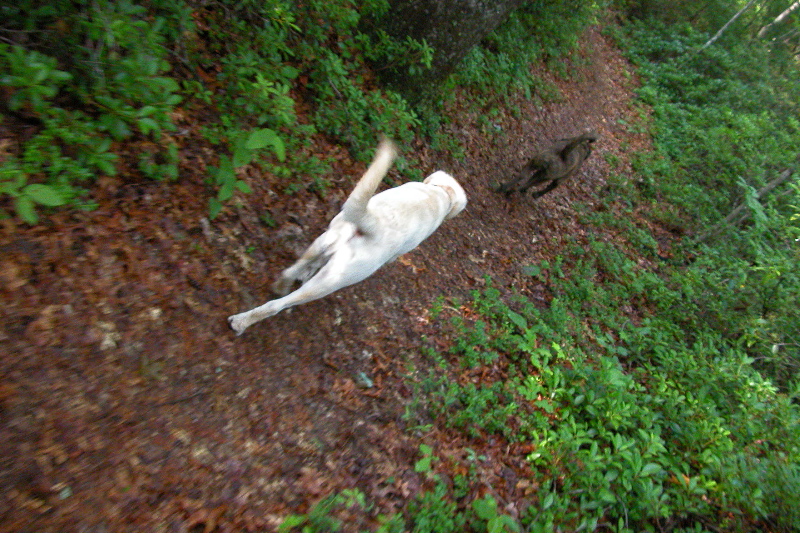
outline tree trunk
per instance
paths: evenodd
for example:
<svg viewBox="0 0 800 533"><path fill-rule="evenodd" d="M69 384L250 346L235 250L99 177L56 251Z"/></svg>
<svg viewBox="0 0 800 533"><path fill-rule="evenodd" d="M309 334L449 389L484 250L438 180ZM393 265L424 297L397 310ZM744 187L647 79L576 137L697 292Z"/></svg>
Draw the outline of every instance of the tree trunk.
<svg viewBox="0 0 800 533"><path fill-rule="evenodd" d="M762 38L772 26L781 22L792 13L796 9L800 8L800 1L797 1L792 4L772 21L760 29L757 36L760 38Z"/></svg>
<svg viewBox="0 0 800 533"><path fill-rule="evenodd" d="M731 24L751 6L756 0L749 0L747 4L742 8L710 39L699 49L701 51L705 49L715 42Z"/></svg>
<svg viewBox="0 0 800 533"><path fill-rule="evenodd" d="M525 0L390 0L390 8L379 24L390 36L404 40L407 36L420 41L424 39L434 50L431 68L416 76L410 76L405 72L388 72L385 80L413 101L419 100L439 86L475 44L491 32L507 18L511 11L523 4Z"/></svg>

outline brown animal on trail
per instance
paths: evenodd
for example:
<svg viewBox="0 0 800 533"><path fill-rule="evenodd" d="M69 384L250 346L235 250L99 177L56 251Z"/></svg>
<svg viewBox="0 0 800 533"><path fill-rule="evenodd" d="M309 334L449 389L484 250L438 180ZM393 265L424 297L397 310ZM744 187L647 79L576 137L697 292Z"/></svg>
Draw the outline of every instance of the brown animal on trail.
<svg viewBox="0 0 800 533"><path fill-rule="evenodd" d="M514 178L499 186L496 190L507 195L517 191L524 193L532 186L550 181L550 185L532 194L533 198L538 198L551 191L559 185L561 181L575 174L582 164L592 152L592 144L599 138L595 132L588 132L576 137L558 140L547 150L543 150L533 156L525 166Z"/></svg>

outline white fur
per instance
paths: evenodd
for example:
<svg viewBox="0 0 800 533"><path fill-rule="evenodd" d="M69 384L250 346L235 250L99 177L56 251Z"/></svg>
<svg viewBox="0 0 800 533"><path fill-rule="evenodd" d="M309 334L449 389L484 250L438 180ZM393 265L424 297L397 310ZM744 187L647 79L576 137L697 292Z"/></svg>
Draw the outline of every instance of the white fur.
<svg viewBox="0 0 800 533"><path fill-rule="evenodd" d="M285 295L253 309L227 318L231 327L238 335L254 323L274 315L287 308L321 298L337 290L364 280L385 264L413 249L434 232L443 221L455 216L464 209L467 203L466 194L454 178L442 171L437 171L426 178L423 183L410 182L374 195L375 190L387 172L396 154L393 144L385 140L379 145L375 158L336 217L331 222L326 232L318 237L295 264L283 271L272 287L278 294ZM287 295L296 281L304 283L297 290Z"/></svg>

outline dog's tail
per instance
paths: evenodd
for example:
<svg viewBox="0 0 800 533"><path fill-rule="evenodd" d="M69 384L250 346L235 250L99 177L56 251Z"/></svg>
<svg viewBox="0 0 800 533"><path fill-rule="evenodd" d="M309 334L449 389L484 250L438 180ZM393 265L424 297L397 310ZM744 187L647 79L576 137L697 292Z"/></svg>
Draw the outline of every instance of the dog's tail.
<svg viewBox="0 0 800 533"><path fill-rule="evenodd" d="M342 211L345 220L354 224L364 233L369 233L369 219L367 211L367 204L374 194L383 178L384 178L397 154L397 149L393 142L386 138L382 138L374 158L369 167L357 184L343 206Z"/></svg>

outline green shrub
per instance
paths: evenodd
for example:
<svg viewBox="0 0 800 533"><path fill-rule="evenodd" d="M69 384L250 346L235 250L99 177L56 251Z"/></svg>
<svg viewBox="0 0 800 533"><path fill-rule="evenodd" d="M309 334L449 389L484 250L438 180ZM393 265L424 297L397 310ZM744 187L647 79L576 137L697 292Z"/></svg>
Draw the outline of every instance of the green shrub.
<svg viewBox="0 0 800 533"><path fill-rule="evenodd" d="M351 508L356 507L369 511L369 507L362 492L356 489L346 489L340 493L327 496L312 506L308 513L304 515L288 515L278 528L279 533L293 531L302 526L303 533L326 532L332 532L339 531L342 527L342 521L330 515L340 508Z"/></svg>
<svg viewBox="0 0 800 533"><path fill-rule="evenodd" d="M474 88L482 98L501 100L514 93L520 92L528 98L535 96L544 101L552 100L558 97L556 88L545 84L531 74L530 66L543 59L558 60L574 49L583 30L592 21L599 8L598 4L570 0L565 2L528 1L511 13L507 20L475 47L471 50L453 77L453 83ZM558 63L554 60L550 66L557 67Z"/></svg>
<svg viewBox="0 0 800 533"><path fill-rule="evenodd" d="M35 121L40 129L3 164L0 193L13 197L17 212L30 223L37 221L35 206L91 205L80 199L97 173L114 174L121 141L151 139L160 149L154 151L152 142L132 154L141 174L154 179L175 179L178 174L179 148L169 133L175 129L170 115L185 94L189 109L200 102L219 117L218 124L203 128L207 139L219 147L220 159L211 169L207 181L217 192L208 204L212 218L236 192L249 192L249 186L236 176L246 164L262 165L283 181L302 168L309 173L286 183L287 192L306 186L325 191L329 166L308 149L318 131L347 143L360 159L369 158L379 131L404 142L411 139L420 122L400 96L376 87L367 62L384 61L411 70L429 65L432 51L423 43L391 40L385 33L364 34L358 26L363 17L379 17L389 6L384 0L352 2L225 1L223 10L203 11L175 0L160 0L143 5L127 0L122 2L81 0L43 5L25 3L4 7L3 27L30 38L16 45L0 47L0 85L10 89L8 111L16 120ZM205 79L180 79L169 61L178 64L181 72L219 69L218 85L210 90ZM313 124L298 124L296 109L301 99L308 97L315 110ZM202 21L202 33L195 26L195 20Z"/></svg>
<svg viewBox="0 0 800 533"><path fill-rule="evenodd" d="M28 9L18 5L7 8L5 25L12 28L48 27L56 29L35 34L39 38L25 46L0 44L0 84L12 93L7 104L8 116L36 125L35 131L0 168L0 193L13 197L16 213L30 224L39 220L35 206L55 207L68 204L91 207L82 197L86 192L84 188L98 173L115 174L117 157L112 150L112 143L137 135L163 141L163 132L175 130L169 114L180 99L177 82L161 74L169 70L163 34L164 18L146 19L146 9L130 2L60 3ZM177 146L168 140L161 154L140 154L141 170L151 177L162 179L177 177Z"/></svg>
<svg viewBox="0 0 800 533"><path fill-rule="evenodd" d="M407 511L411 517L413 525L412 531L416 533L455 533L463 531L466 523L466 516L457 510L457 505L448 497L446 484L437 483L433 491L424 492L413 501L409 503Z"/></svg>
<svg viewBox="0 0 800 533"><path fill-rule="evenodd" d="M447 354L431 354L439 364L417 393L417 407L472 439L491 434L501 439L531 443L534 451L528 455L539 490L537 501L522 515L522 526L530 531L548 531L555 527L592 530L602 527L622 531L650 530L664 523L680 523L695 531L723 516L727 530L748 529L759 523L779 524L786 532L797 526L796 515L785 510L800 489L796 469L780 469L800 459L800 410L758 371L758 366L736 343L715 331L714 325L690 319L679 305L696 284L662 278L644 270L612 244L596 240L585 250L576 248L576 256L527 269L527 273L546 283L553 296L550 306L542 310L517 297L512 311L491 285L470 303L470 320L458 315L451 320L452 347ZM456 368L492 367L493 380L461 384ZM636 325L624 315L625 307L635 301L644 317ZM437 500L436 515L458 512ZM761 465L756 471L745 472L748 463Z"/></svg>
<svg viewBox="0 0 800 533"><path fill-rule="evenodd" d="M794 146L800 134L800 123L797 119L798 103L794 96L800 86L800 76L794 71L785 71L780 61L763 45L738 43L725 47L715 46L696 52L706 38L687 24L668 26L653 20L631 23L619 38L646 79L639 93L642 100L653 107L655 142L660 154L666 157L654 175L661 189L669 193L669 201L676 202L706 225L723 218L741 196L737 189L740 177L755 187L763 185L770 171L787 168L797 156ZM639 171L652 172L655 157L639 167Z"/></svg>
<svg viewBox="0 0 800 533"><path fill-rule="evenodd" d="M800 279L794 274L797 252L793 231L791 199L797 192L789 187L771 197L758 198L754 192L780 172L795 165L800 129L797 117L800 106L795 96L800 88L800 77L795 69L785 69L785 57L760 43L727 41L725 46L716 45L696 52L707 37L686 24L670 26L652 20L632 23L619 38L646 77L639 97L653 107L656 155L641 159L636 169L651 177L651 187L664 201L681 208L703 228L720 222L738 203L745 203L750 218L743 227L723 227L719 237L697 249L698 259L688 270L676 275L675 283L681 285L686 296L674 305L696 326L702 321L747 351L758 367L785 390L794 390L800 365L800 321L795 303L800 293Z"/></svg>

